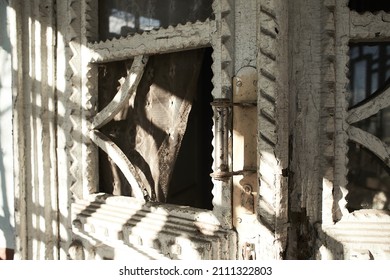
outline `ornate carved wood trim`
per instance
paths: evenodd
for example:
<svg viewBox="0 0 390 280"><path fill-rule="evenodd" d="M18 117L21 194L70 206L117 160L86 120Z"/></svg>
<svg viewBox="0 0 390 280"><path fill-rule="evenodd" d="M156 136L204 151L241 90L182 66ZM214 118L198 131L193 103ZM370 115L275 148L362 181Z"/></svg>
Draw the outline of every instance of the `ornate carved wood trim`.
<svg viewBox="0 0 390 280"><path fill-rule="evenodd" d="M143 203L130 197L97 196L90 196L90 201L83 200L78 201L72 205L73 223L76 235L82 239L84 254L86 259L107 258L126 258L130 255L139 257L143 259L220 259L228 260L235 259L236 249L232 244L236 244L236 238L234 232L222 229L219 222L211 211L206 211L187 207L183 208L170 205ZM106 251L98 249L111 244L110 249Z"/></svg>
<svg viewBox="0 0 390 280"><path fill-rule="evenodd" d="M173 52L179 49L184 50L210 46L211 38L216 28L215 26L216 22L212 20L208 20L204 22L187 23L186 25L171 26L165 29L154 30L140 34L136 34L132 36L117 38L100 42L88 43L88 47L91 52L91 62L95 63L100 62L105 62L117 60L121 60L139 55L149 55L159 53Z"/></svg>
<svg viewBox="0 0 390 280"><path fill-rule="evenodd" d="M213 8L215 16L215 28L211 39L211 43L213 50L212 57L213 61L212 68L213 76L212 80L213 86L212 95L215 101L226 99L231 101L232 91L231 83L233 76L233 66L232 59L234 51L234 39L232 36L234 32L234 1L230 0L213 0ZM214 137L212 144L214 150L213 157L214 165L213 172L221 170L228 171L232 171L231 160L231 136L230 111L222 112L216 106L214 109L214 122L213 133ZM231 206L232 196L232 182L230 178L229 180L223 181L213 180L214 187L212 191L213 197L213 211L220 221L223 228L232 228L232 210ZM228 130L226 131L218 129L218 121L222 121L226 117ZM215 145L219 139L223 139L220 145ZM226 112L227 116L223 116Z"/></svg>
<svg viewBox="0 0 390 280"><path fill-rule="evenodd" d="M214 87L212 94L215 100L223 98L231 99L231 81L233 74L233 67L231 60L233 49L233 41L230 37L233 31L233 21L231 17L232 1L224 0L214 0L213 5L215 19L175 26L102 42L96 42L97 23L93 15L97 10L93 3L97 1L84 0L82 1L69 1L67 18L70 24L66 41L69 46L69 60L71 72L66 87L70 89L68 106L64 108L64 114L69 116L68 122L62 123L63 128L68 130L72 137L67 143L69 150L67 154L72 179L70 187L74 198L81 203L90 199L92 193L96 193L98 179L97 166L97 146L93 144L94 140L101 148L108 143L93 133L94 121L98 127L101 121L95 121L103 114L97 115L97 63L119 60L140 55L153 54L212 46L213 50L212 56L213 60L212 68L214 76L212 80ZM218 222L219 230L232 229L231 198L231 180L225 181L214 180L213 196L213 203L214 207L212 213ZM222 131L214 130L214 136L213 145L215 154L213 158L223 158L221 165L231 168L231 135L230 126L226 125ZM216 234L215 238L204 236L205 240L211 238L223 248L213 249L211 255L202 255L202 258L224 258L227 243L221 244L223 236ZM88 239L85 234L75 233L74 238L79 238L85 246ZM235 259L236 247L230 248L229 259ZM222 145L216 145L217 141L221 136L226 138ZM101 241L107 246L111 242L117 243L114 239ZM229 240L234 242L235 235L232 231ZM178 210L184 217L187 210ZM122 198L132 204L135 200ZM214 160L215 170L220 169ZM71 248L79 246L67 243ZM73 204L73 209L78 209L77 204ZM100 202L105 205L109 202ZM230 118L227 114L226 121ZM95 245L94 250L99 250Z"/></svg>
<svg viewBox="0 0 390 280"><path fill-rule="evenodd" d="M336 1L335 6L335 51L336 55L335 74L336 89L335 94L335 141L335 147L334 188L333 219L337 221L342 218L343 215L349 214L345 207L346 203L347 203L345 199L347 192L346 188L347 182L347 175L348 171L347 166L348 161L347 154L348 150L347 143L348 136L346 130L348 127L346 120L347 112L349 104L348 100L349 96L348 87L349 81L347 77L349 57L349 27L350 23L348 1Z"/></svg>
<svg viewBox="0 0 390 280"><path fill-rule="evenodd" d="M260 187L258 199L258 217L262 228L260 232L261 239L260 246L260 255L264 258L281 259L286 247L288 220L287 211L288 203L288 179L284 174L288 167L288 91L287 48L287 23L288 13L285 1L269 1L265 0L259 2L257 11L259 18L257 36L257 43L259 47L257 60L258 78L258 152Z"/></svg>
<svg viewBox="0 0 390 280"><path fill-rule="evenodd" d="M389 234L389 213L385 211L371 210L361 210L349 213L346 207L348 164L348 141L353 141L370 150L380 158L385 164L389 164L389 147L375 136L351 125L371 116L381 110L389 106L388 97L388 89L349 109L349 43L358 41L367 42L388 40L389 35L386 26L388 19L388 14L383 12L359 14L348 9L348 1L339 1L329 0L324 3L325 13L323 24L326 31L324 35L323 46L324 51L323 62L326 70L322 84L323 89L322 98L322 148L324 157L322 167L324 176L323 185L322 226L317 227L323 246L318 250L322 258L348 259L359 258L388 258L389 254L388 242Z"/></svg>
<svg viewBox="0 0 390 280"><path fill-rule="evenodd" d="M354 41L359 40L363 41L375 39L376 38L368 35L369 32L377 33L376 40L381 41L386 38L386 33L379 32L385 25L386 13L380 12L375 15L369 13L359 14L353 11L349 11L346 1L339 1L334 7L334 17L330 17L330 20L326 26L332 26L331 22L334 21L335 31L335 58L334 79L336 87L335 94L335 111L334 115L335 131L338 131L335 135L334 163L333 200L333 220L338 221L345 215L349 215L345 207L347 191L345 187L348 183L346 178L348 171L347 165L348 161L347 154L348 150L347 141L352 140L362 144L376 154L380 151L384 152L387 148L375 137L349 125L367 118L388 106L388 89L367 101L359 104L349 111L349 104L348 100L350 94L348 90L349 78L348 80L349 46L350 41ZM379 158L386 159L387 155L385 151ZM326 127L332 128L332 117ZM330 195L326 195L325 206ZM333 161L329 161L329 167ZM333 58L331 61L333 65Z"/></svg>
<svg viewBox="0 0 390 280"><path fill-rule="evenodd" d="M321 102L322 108L321 117L322 121L321 142L322 153L323 157L321 165L323 174L322 185L323 190L322 197L322 222L325 224L333 224L333 186L335 175L335 168L334 164L335 160L335 121L336 101L335 97L336 93L336 45L336 27L335 23L336 11L336 3L334 0L325 1L323 9L324 13L322 21L325 31L323 35L323 41L322 48L324 53L322 57L323 71L321 94Z"/></svg>
<svg viewBox="0 0 390 280"><path fill-rule="evenodd" d="M374 41L383 40L387 40L390 36L390 31L388 27L390 22L390 14L383 11L375 13L375 14L367 12L363 14L358 13L354 11L350 11L350 33L349 35L352 40L376 40Z"/></svg>

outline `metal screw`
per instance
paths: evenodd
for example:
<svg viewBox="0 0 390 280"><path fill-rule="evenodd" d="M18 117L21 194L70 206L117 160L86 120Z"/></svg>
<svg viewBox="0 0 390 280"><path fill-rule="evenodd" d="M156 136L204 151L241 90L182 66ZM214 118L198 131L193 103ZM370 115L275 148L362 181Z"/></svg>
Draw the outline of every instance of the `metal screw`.
<svg viewBox="0 0 390 280"><path fill-rule="evenodd" d="M251 193L252 192L252 188L251 185L247 184L246 183L243 187L245 192L247 193Z"/></svg>
<svg viewBox="0 0 390 280"><path fill-rule="evenodd" d="M236 82L236 86L241 87L242 86L242 82L243 81L239 80Z"/></svg>

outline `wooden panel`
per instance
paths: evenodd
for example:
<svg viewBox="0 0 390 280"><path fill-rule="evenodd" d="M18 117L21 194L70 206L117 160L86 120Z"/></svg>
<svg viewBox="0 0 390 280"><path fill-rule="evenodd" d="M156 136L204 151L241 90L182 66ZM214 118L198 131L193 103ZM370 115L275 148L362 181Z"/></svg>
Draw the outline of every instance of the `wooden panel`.
<svg viewBox="0 0 390 280"><path fill-rule="evenodd" d="M188 23L185 25L180 25L174 28L170 27L166 29L156 30L143 34L138 34L124 38L109 40L102 42L87 44L91 51L91 58L93 62L105 62L126 59L130 57L142 54L146 54L167 53L175 51L179 49L181 50L205 47L210 45L212 32L216 22L208 20L202 23L198 22L194 23Z"/></svg>
<svg viewBox="0 0 390 280"><path fill-rule="evenodd" d="M236 247L231 245L236 243L236 235L234 231L224 230L212 212L188 207L184 210L173 205L158 205L151 203L143 204L133 198L102 195L98 194L89 201L78 201L72 205L72 214L73 228L76 240L72 246L82 250L81 254L71 254L71 258L102 259L106 258L115 259L127 259L132 256L141 259L215 259L228 260L235 259Z"/></svg>
<svg viewBox="0 0 390 280"><path fill-rule="evenodd" d="M261 240L256 253L264 259L281 259L287 244L287 230L288 224L287 209L288 191L287 178L285 174L288 167L288 85L288 67L287 36L288 28L287 24L288 12L286 8L287 0L267 1L258 1L257 10L259 14L257 37L258 51L257 55L258 83L258 117L257 152L260 186L258 198L257 216L261 227L260 231Z"/></svg>

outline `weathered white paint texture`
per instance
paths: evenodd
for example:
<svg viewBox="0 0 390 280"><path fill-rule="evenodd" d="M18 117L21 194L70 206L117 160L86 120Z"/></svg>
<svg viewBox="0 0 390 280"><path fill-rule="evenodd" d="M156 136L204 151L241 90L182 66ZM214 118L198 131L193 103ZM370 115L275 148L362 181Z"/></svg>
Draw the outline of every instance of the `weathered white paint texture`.
<svg viewBox="0 0 390 280"><path fill-rule="evenodd" d="M353 141L360 144L375 153L384 163L388 165L389 151L388 146L377 138L370 134L352 126L354 122L365 119L382 109L389 103L385 99L388 94L385 90L379 96L352 110L348 110L349 84L348 72L349 54L349 41L365 41L370 40L379 41L388 40L388 14L383 12L359 14L349 9L347 0L341 1L325 1L324 13L327 17L324 25L327 32L322 42L325 53L324 65L329 65L324 73L323 87L328 87L330 96L335 102L332 111L322 105L321 108L323 113L327 113L327 120L324 124L324 141L333 140L333 144L328 147L324 146L324 154L328 159L323 166L326 177L323 196L323 223L320 229L318 225L321 245L327 247L332 253L332 259L389 259L390 243L389 219L388 212L376 210L360 210L349 213L346 207L348 191L346 190L348 169L348 141ZM317 258L322 258L321 249Z"/></svg>
<svg viewBox="0 0 390 280"><path fill-rule="evenodd" d="M85 212L89 211L83 203L94 198L90 195L97 190L98 174L97 148L89 137L91 128L91 121L96 114L97 78L97 68L94 60L105 62L117 59L130 58L135 55L174 51L211 46L213 50L213 95L215 99L231 98L231 82L233 71L232 55L233 45L231 38L233 31L233 1L217 0L212 3L215 14L215 20L206 22L174 26L147 33L92 44L97 33L95 1L86 0L84 1L69 1L66 10L59 11L61 22L70 23L69 29L63 29L63 41L68 47L65 54L69 61L64 92L58 92L58 98L62 106L61 113L67 115L68 119L59 119L61 138L58 143L66 149L59 156L59 162L69 162L69 184L59 183L69 188L74 198L81 198L80 202L72 204L72 242L68 239L62 245L65 251L69 248L69 258L96 258L102 254L92 255L83 251L99 251L102 247L108 253L113 250L116 254L103 256L107 258L119 258L121 248L130 252L135 235L131 226L119 221L119 234L106 235L111 229L106 226L97 228L95 223L100 224L106 220L103 215L95 220L82 218ZM164 255L173 258L201 258L236 259L236 253L235 238L235 232L231 230L232 224L230 179L226 182L214 181L213 198L214 208L212 212L201 210L194 212L215 218L213 222L214 231L199 234L199 228L207 227L208 219L198 219L192 215L187 215L194 210L175 206L166 219L161 220L155 214L155 209L161 209L158 205L147 205L138 211L140 216L146 211L144 220L150 216L150 223L143 224L130 216L125 220L144 231L148 230L158 238L158 242L141 241L146 245L139 249L144 252L156 250L161 253L156 258ZM230 135L229 127L225 126L222 132L227 138L223 145L215 146L216 158L221 159L217 155L217 151L223 155L223 164L230 165L231 158L228 144ZM120 204L109 216L116 220L121 217L116 215L138 205L134 201L123 198L128 204ZM109 207L111 199L101 201L103 207ZM162 223L162 228L150 227L154 220L157 225ZM60 208L67 201L60 197ZM68 223L66 223L64 233L68 233ZM102 231L103 235L99 234L95 236L96 230ZM168 36L168 39L158 40L154 39ZM140 42L147 47L137 47ZM173 230L166 233L166 226ZM91 239L99 242L91 244ZM82 231L78 230L81 221ZM185 231L192 234L180 234ZM122 48L125 43L128 49ZM62 60L62 52L58 58ZM106 51L104 46L110 46Z"/></svg>
<svg viewBox="0 0 390 280"><path fill-rule="evenodd" d="M58 226L57 195L56 143L55 104L55 46L56 38L55 34L54 3L48 0L46 1L29 1L25 2L11 1L10 5L16 16L12 22L13 81L14 99L13 110L13 124L15 167L15 194L16 240L16 259L57 259Z"/></svg>
<svg viewBox="0 0 390 280"><path fill-rule="evenodd" d="M242 247L246 245L257 259L307 258L334 259L390 258L390 222L388 213L367 210L348 213L345 206L348 168L347 140L353 140L373 151L385 162L390 156L389 147L368 133L352 127L355 122L365 119L388 105L389 90L364 105L348 111L348 41L370 40L389 41L389 14L383 12L358 14L348 9L348 0L213 0L214 16L204 22L189 23L102 42L96 42L98 26L97 1L11 0L11 10L5 10L3 0L0 7L0 72L0 139L1 143L0 166L1 175L0 218L12 225L12 201L4 195L12 193L13 178L15 190L16 246L17 257L24 259L66 259L127 258L131 255L151 259L232 259L243 258ZM226 177L213 177L213 211L145 202L139 199L96 194L99 182L97 148L90 136L97 111L97 63L120 60L144 54L150 55L206 47L212 47L212 91L214 111L213 172ZM5 11L12 11L16 16L12 20L9 39L7 35ZM233 174L240 169L257 170L255 174ZM8 163L12 162L12 148L14 152L14 173ZM99 145L108 144L105 139L99 138ZM12 240L7 237L7 247L12 247ZM11 114L14 135L11 137Z"/></svg>
<svg viewBox="0 0 390 280"><path fill-rule="evenodd" d="M259 233L261 238L258 250L259 258L264 259L282 259L287 245L288 211L288 179L285 173L288 167L288 91L289 87L288 76L288 6L286 0L259 0L257 8L258 17L256 34L257 40L257 59L258 81L257 97L258 107L258 133L257 138L258 174L260 183L258 199L257 216L261 226Z"/></svg>
<svg viewBox="0 0 390 280"><path fill-rule="evenodd" d="M0 248L14 248L15 244L14 229L14 210L13 166L12 111L12 76L11 53L11 43L9 33L8 15L9 11L6 0L1 0L0 3L0 101L0 187Z"/></svg>

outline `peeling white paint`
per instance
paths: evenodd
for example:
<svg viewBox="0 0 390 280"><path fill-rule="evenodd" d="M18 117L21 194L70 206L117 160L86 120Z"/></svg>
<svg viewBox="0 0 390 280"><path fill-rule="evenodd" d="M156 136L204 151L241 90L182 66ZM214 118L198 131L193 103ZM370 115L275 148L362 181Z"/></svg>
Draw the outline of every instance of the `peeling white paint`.
<svg viewBox="0 0 390 280"><path fill-rule="evenodd" d="M9 33L9 14L10 10L7 6L7 1L1 0L0 3L0 101L0 187L0 248L7 248L14 249L15 245L14 226L14 213L13 162L13 153L12 120L12 110L13 106L12 101L12 78L11 49L11 41Z"/></svg>

